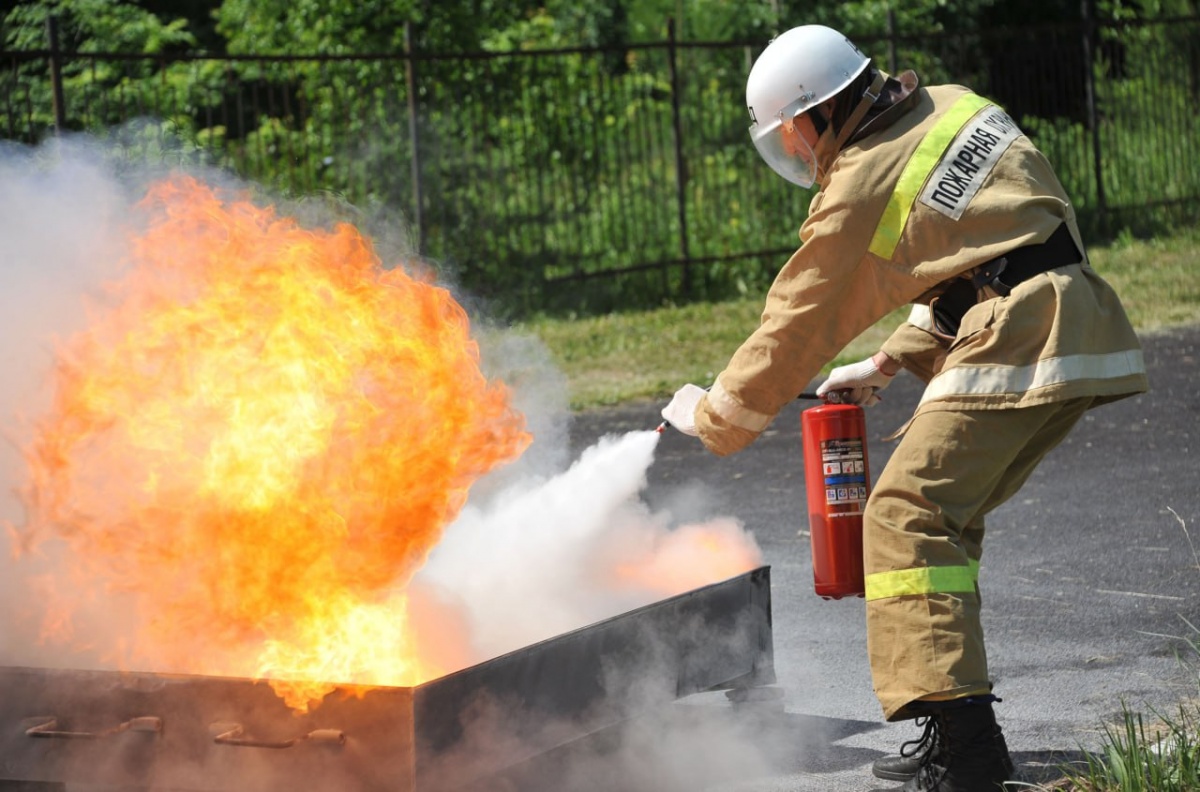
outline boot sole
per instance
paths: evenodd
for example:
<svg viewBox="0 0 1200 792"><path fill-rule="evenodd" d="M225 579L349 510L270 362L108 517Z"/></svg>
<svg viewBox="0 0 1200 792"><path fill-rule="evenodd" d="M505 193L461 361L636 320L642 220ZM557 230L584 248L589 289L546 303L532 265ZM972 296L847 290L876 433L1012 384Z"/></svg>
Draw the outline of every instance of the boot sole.
<svg viewBox="0 0 1200 792"><path fill-rule="evenodd" d="M915 777L915 773L909 773L891 772L884 770L877 770L873 769L872 772L875 777L885 780L905 782Z"/></svg>

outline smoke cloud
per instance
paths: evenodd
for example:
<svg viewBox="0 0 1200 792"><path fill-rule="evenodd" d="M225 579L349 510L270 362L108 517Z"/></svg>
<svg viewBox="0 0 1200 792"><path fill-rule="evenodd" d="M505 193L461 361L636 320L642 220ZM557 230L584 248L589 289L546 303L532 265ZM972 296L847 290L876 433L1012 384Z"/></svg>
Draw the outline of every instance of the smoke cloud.
<svg viewBox="0 0 1200 792"><path fill-rule="evenodd" d="M494 656L662 598L734 576L758 565L762 561L752 539L736 521L726 518L703 524L672 525L670 513L652 513L639 498L659 435L653 430L603 438L562 474L527 487L515 486L499 494L488 508L468 507L447 532L417 579L456 594L465 604L473 635L483 657Z"/></svg>
<svg viewBox="0 0 1200 792"><path fill-rule="evenodd" d="M105 280L116 274L124 243L119 231L132 197L87 141L79 141L40 148L0 147L0 267L6 282L0 292L0 363L4 374L0 388L1 431L0 470L4 485L0 498L0 523L10 527L24 522L24 507L18 493L27 476L20 451L30 439L29 421L50 402L49 381L58 340L87 326L81 300L84 294L95 294ZM65 595L58 571L63 547L48 544L18 566L5 552L0 578L0 593L5 603L0 620L0 660L12 664L69 666L81 648L105 655L101 647L110 631L122 633L128 624L99 616L112 602L97 603L98 592L75 598L82 612L73 624L43 624L40 616ZM43 648L40 638L46 632L70 639L64 647ZM127 613L127 602L110 613Z"/></svg>

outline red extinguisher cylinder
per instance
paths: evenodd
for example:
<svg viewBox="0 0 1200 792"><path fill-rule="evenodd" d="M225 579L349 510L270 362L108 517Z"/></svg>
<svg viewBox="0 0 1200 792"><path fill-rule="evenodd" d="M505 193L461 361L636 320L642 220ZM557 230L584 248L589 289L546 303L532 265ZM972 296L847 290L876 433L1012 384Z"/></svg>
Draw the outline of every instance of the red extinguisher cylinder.
<svg viewBox="0 0 1200 792"><path fill-rule="evenodd" d="M863 514L870 491L870 479L864 410L856 405L825 404L802 411L801 425L815 592L826 600L863 595L865 591L863 561Z"/></svg>

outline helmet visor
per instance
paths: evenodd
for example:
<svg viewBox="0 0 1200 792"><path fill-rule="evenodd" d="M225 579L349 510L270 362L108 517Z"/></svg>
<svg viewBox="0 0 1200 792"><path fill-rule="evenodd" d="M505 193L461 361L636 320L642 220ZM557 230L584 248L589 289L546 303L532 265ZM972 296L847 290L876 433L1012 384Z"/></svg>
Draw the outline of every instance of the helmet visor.
<svg viewBox="0 0 1200 792"><path fill-rule="evenodd" d="M815 183L817 170L816 157L812 148L800 133L792 121L785 122L776 119L773 124L768 125L752 124L749 130L753 142L760 155L774 171L787 180L803 188L810 188Z"/></svg>

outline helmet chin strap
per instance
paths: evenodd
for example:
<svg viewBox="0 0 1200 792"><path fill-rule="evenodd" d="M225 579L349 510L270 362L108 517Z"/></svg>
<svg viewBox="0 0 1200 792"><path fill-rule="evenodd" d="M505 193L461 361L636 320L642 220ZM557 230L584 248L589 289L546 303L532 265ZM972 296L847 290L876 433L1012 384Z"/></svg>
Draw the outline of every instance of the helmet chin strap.
<svg viewBox="0 0 1200 792"><path fill-rule="evenodd" d="M826 174L824 166L819 163L831 162L837 155L872 105L877 101L887 80L886 76L881 70L876 76L871 85L865 90L861 99L842 127L832 145L828 144L829 138L823 135L815 150L818 164L816 182L824 186Z"/></svg>
<svg viewBox="0 0 1200 792"><path fill-rule="evenodd" d="M886 82L886 76L882 71L878 71L871 85L865 90L861 99L840 130L834 145L834 151L839 152L846 141L857 127L869 109L878 99Z"/></svg>

